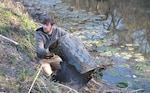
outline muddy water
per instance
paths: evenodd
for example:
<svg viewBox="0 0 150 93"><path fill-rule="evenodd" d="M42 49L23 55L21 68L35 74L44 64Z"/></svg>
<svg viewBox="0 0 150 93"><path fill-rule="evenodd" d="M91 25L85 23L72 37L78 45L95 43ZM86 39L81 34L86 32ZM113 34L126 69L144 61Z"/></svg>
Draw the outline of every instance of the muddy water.
<svg viewBox="0 0 150 93"><path fill-rule="evenodd" d="M68 18L72 19L66 23L67 25L68 23L69 27L73 27L69 29L77 30L77 29L83 32L83 28L86 32L86 33L90 32L91 34L88 34L85 36L89 39L100 39L98 40L106 39L108 40L108 44L101 46L97 46L99 47L97 52L99 52L101 56L107 56L111 58L115 62L114 66L109 68L103 72L103 76L102 79L107 82L114 84L118 82L124 82L128 83L130 89L137 89L141 88L146 90L146 92L150 92L150 57L149 59L150 53L150 1L148 0L93 0L62 0L63 3L67 4L67 8L72 14L67 14ZM79 23L79 21L76 21L78 17L82 20L82 23ZM73 19L70 18L74 18L75 19L71 22L68 22ZM113 43L109 43L109 41L113 41ZM94 32L98 33L96 34L92 34ZM81 12L79 14L79 11L83 11ZM76 23L72 23L73 21ZM113 50L116 49L115 51Z"/></svg>

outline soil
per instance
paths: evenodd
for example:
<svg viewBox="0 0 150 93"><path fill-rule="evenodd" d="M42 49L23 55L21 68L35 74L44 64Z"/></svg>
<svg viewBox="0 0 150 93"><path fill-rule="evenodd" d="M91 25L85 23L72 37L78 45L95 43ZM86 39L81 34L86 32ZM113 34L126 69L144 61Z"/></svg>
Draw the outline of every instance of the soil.
<svg viewBox="0 0 150 93"><path fill-rule="evenodd" d="M15 92L17 90L15 86L17 85L16 82L20 82L21 84L21 80L26 78L20 76L22 75L20 74L24 73L23 70L28 69L29 72L30 70L30 73L34 73L32 72L36 70L33 68L33 64L30 63L32 63L30 58L25 54L21 52L19 52L20 48L20 46L19 45L15 45L15 44L1 37L0 38L0 92L5 92L10 93L10 91ZM23 82L20 86L21 87L25 86L24 85Z"/></svg>

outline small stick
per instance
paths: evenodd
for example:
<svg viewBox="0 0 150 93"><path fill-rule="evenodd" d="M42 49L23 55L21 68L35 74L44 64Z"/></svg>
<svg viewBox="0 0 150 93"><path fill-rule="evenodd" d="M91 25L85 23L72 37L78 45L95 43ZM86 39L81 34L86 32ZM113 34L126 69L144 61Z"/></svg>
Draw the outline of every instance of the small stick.
<svg viewBox="0 0 150 93"><path fill-rule="evenodd" d="M144 93L144 89L137 89L139 90L134 90L129 93L133 93L135 92L138 93L136 92Z"/></svg>
<svg viewBox="0 0 150 93"><path fill-rule="evenodd" d="M65 85L58 83L56 83L57 85L62 87L67 88L71 91L74 91L76 93L80 93L76 91L76 90L69 87Z"/></svg>
<svg viewBox="0 0 150 93"><path fill-rule="evenodd" d="M0 38L1 37L15 44L15 45L19 45L19 43L6 37L0 34Z"/></svg>
<svg viewBox="0 0 150 93"><path fill-rule="evenodd" d="M42 68L42 66L40 66L40 68L33 82L32 83L32 84L28 92L29 93L30 93L33 86L38 76L39 75Z"/></svg>

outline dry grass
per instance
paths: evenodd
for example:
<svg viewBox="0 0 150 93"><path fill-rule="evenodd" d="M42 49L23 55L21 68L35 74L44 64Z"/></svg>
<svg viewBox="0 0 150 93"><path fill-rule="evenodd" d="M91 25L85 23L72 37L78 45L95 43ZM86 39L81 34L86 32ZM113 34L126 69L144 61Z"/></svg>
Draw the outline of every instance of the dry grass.
<svg viewBox="0 0 150 93"><path fill-rule="evenodd" d="M19 47L15 45L3 38L0 38L0 64L0 92L13 93L27 93L35 76L37 72L36 71L38 67L36 63L35 62L35 55L34 48L35 44L34 35L34 31L36 27L36 24L29 15L26 9L22 4L21 2L15 2L12 0L0 0L0 33L5 36L19 43ZM37 93L45 92L52 93L62 93L61 90L48 79L41 74L38 78L32 90L32 92Z"/></svg>
<svg viewBox="0 0 150 93"><path fill-rule="evenodd" d="M35 58L34 46L35 42L34 41L34 31L36 27L35 23L29 15L25 7L23 6L21 2L15 2L12 0L0 0L0 33L16 41L20 44L20 46L16 46L12 44L6 40L0 38L0 88L0 92L13 93L27 93L32 83L34 78L36 75L38 69L38 65L35 62L34 56ZM85 86L80 89L73 90L71 87L72 86L60 84L51 80L51 78L47 78L41 73L40 73L32 89L32 93L78 93L76 90L77 90L81 93L141 93L143 92L137 92L142 90L129 91L126 89L119 89L113 86L97 81L92 81L92 80Z"/></svg>

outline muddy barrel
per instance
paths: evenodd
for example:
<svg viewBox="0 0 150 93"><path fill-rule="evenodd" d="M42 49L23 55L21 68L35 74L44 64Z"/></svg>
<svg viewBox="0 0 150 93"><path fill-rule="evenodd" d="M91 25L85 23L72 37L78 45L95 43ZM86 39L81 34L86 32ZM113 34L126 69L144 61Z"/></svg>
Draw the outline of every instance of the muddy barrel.
<svg viewBox="0 0 150 93"><path fill-rule="evenodd" d="M92 57L90 55L86 48L84 46L82 42L78 37L71 34L67 34L67 35L61 37L58 41L58 47L61 52L62 58L71 65L73 65L76 69L76 70L82 74L83 74L96 68L96 64Z"/></svg>

